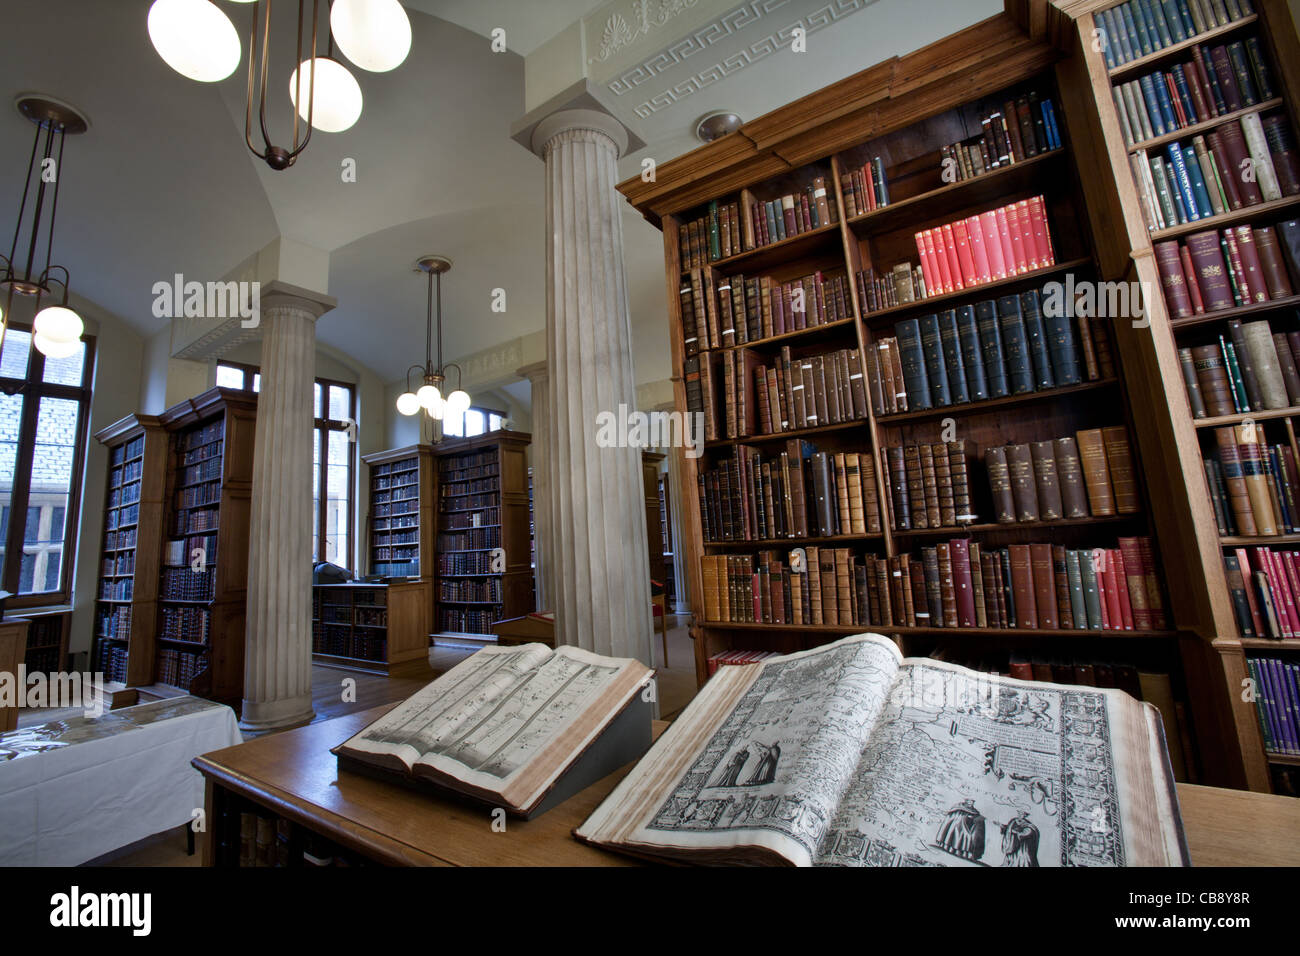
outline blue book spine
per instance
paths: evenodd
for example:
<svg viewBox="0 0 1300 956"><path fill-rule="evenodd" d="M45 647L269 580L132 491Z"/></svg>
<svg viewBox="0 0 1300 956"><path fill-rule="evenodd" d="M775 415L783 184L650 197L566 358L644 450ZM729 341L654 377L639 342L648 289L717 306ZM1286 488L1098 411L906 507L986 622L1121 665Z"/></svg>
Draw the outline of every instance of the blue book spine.
<svg viewBox="0 0 1300 956"><path fill-rule="evenodd" d="M1289 662L1285 662L1280 664L1283 674L1284 682L1289 698L1289 711L1292 717L1292 724L1293 728L1300 726L1300 666ZM1300 754L1300 746L1296 752Z"/></svg>
<svg viewBox="0 0 1300 956"><path fill-rule="evenodd" d="M899 363L903 374L909 409L924 410L933 407L930 398L930 388L921 341L919 319L913 318L896 323L895 332L898 342Z"/></svg>
<svg viewBox="0 0 1300 956"><path fill-rule="evenodd" d="M1260 724L1266 750L1272 752L1277 749L1268 715L1263 693L1263 685L1261 672L1256 658L1247 658L1246 661L1249 672L1254 685L1256 714ZM1252 585L1247 581L1247 587Z"/></svg>
<svg viewBox="0 0 1300 956"><path fill-rule="evenodd" d="M1040 102L1049 139L1049 148L1054 149L1061 148L1062 143L1053 104L1049 98Z"/></svg>
<svg viewBox="0 0 1300 956"><path fill-rule="evenodd" d="M1189 125L1207 119L1198 115L1185 77L1181 69L1172 69L1170 74L1174 80L1185 113L1189 120Z"/></svg>
<svg viewBox="0 0 1300 956"><path fill-rule="evenodd" d="M1181 42L1186 39L1188 35L1184 27L1181 15L1177 8L1176 0L1160 0L1163 15L1173 43Z"/></svg>
<svg viewBox="0 0 1300 956"><path fill-rule="evenodd" d="M1163 135L1169 131L1165 125L1163 110L1156 93L1154 84L1151 75L1146 75L1140 78L1140 86L1155 136Z"/></svg>
<svg viewBox="0 0 1300 956"><path fill-rule="evenodd" d="M1094 29L1100 31L1100 39L1102 52L1107 69L1114 69L1118 64L1116 57L1115 38L1111 25L1108 11L1099 11L1094 17Z"/></svg>
<svg viewBox="0 0 1300 956"><path fill-rule="evenodd" d="M1180 145L1175 142L1167 145L1166 151L1170 158L1175 174L1176 183L1188 214L1189 221L1197 221L1205 215L1198 206L1194 195L1190 178Z"/></svg>
<svg viewBox="0 0 1300 956"><path fill-rule="evenodd" d="M1177 0L1176 5L1183 22L1186 38L1190 39L1197 34L1196 24L1189 5L1189 0Z"/></svg>
<svg viewBox="0 0 1300 956"><path fill-rule="evenodd" d="M1296 715L1291 708L1281 661L1275 658L1268 658L1266 662L1272 679L1272 697L1274 701L1279 725L1285 744L1286 752L1293 755L1300 752L1300 742L1297 738Z"/></svg>
<svg viewBox="0 0 1300 956"><path fill-rule="evenodd" d="M1173 103L1168 91L1168 86L1163 73L1158 71L1151 76L1151 83L1159 104L1167 131L1172 132L1179 128L1176 112L1173 107Z"/></svg>
<svg viewBox="0 0 1300 956"><path fill-rule="evenodd" d="M953 404L965 404L971 400L968 393L964 358L961 346L958 324L955 310L949 309L940 313L938 318L941 344L950 396Z"/></svg>
<svg viewBox="0 0 1300 956"><path fill-rule="evenodd" d="M1165 21L1163 11L1160 0L1141 0L1149 21L1152 26L1152 37L1153 47L1156 51L1172 44L1173 40L1168 25Z"/></svg>
<svg viewBox="0 0 1300 956"><path fill-rule="evenodd" d="M1201 167L1193 147L1183 147L1184 164L1187 169L1198 208L1204 216L1213 215L1213 209L1205 178L1206 173Z"/></svg>
<svg viewBox="0 0 1300 956"><path fill-rule="evenodd" d="M964 305L957 308L958 333L968 389L968 396L970 401L983 401L990 397L984 365L983 350L974 306Z"/></svg>
<svg viewBox="0 0 1300 956"><path fill-rule="evenodd" d="M999 327L1005 356L1007 373L1013 396L1035 392L1033 364L1019 297L1013 294L998 298Z"/></svg>
<svg viewBox="0 0 1300 956"><path fill-rule="evenodd" d="M1130 32L1120 8L1113 8L1110 13L1115 31L1112 35L1112 40L1118 44L1116 48L1119 53L1119 59L1121 64L1129 62L1137 56L1138 52L1132 42Z"/></svg>
<svg viewBox="0 0 1300 956"><path fill-rule="evenodd" d="M1048 345L1055 381L1058 386L1079 384L1082 380L1075 343L1070 303L1063 303L1063 307L1058 314L1049 315L1044 308L1043 320L1048 340Z"/></svg>
<svg viewBox="0 0 1300 956"><path fill-rule="evenodd" d="M1138 22L1142 12L1137 8L1136 0L1123 6L1123 17L1135 59L1152 52L1151 42L1146 30L1144 20Z"/></svg>
<svg viewBox="0 0 1300 956"><path fill-rule="evenodd" d="M934 405L938 407L945 407L952 404L943 349L938 315L933 313L920 317L920 337L927 375L930 383L930 396Z"/></svg>
<svg viewBox="0 0 1300 956"><path fill-rule="evenodd" d="M1284 530L1288 533L1296 531L1294 517L1290 512L1281 479L1282 471L1279 456L1276 448L1269 448L1266 462L1270 471L1269 478L1275 490L1281 512L1280 517Z"/></svg>
<svg viewBox="0 0 1300 956"><path fill-rule="evenodd" d="M999 326L996 304L995 300L984 300L976 303L975 311L983 359L983 364L990 398L999 398L1011 395L1007 378L1006 363Z"/></svg>

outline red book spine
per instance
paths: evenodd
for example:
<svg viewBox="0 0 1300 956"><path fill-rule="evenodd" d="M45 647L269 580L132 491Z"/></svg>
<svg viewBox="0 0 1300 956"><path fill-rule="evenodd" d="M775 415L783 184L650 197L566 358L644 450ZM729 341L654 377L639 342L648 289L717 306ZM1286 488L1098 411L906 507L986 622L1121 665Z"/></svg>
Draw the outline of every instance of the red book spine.
<svg viewBox="0 0 1300 956"><path fill-rule="evenodd" d="M1022 200L1014 204L1016 218L1019 222L1027 266L1031 271L1039 268L1044 265L1040 257L1033 219L1033 211L1028 200Z"/></svg>
<svg viewBox="0 0 1300 956"><path fill-rule="evenodd" d="M1289 638L1297 636L1295 617L1296 611L1293 598L1283 570L1275 552L1268 548L1258 548L1256 554L1264 558L1270 593L1272 594L1283 637Z"/></svg>
<svg viewBox="0 0 1300 956"><path fill-rule="evenodd" d="M992 280L991 266L988 254L985 248L983 232L979 216L971 216L965 222L966 229L975 269L976 278L979 283L986 283Z"/></svg>
<svg viewBox="0 0 1300 956"><path fill-rule="evenodd" d="M1138 630L1152 630L1155 625L1147 600L1147 590L1138 538L1119 538L1120 552L1124 567L1124 574L1134 628Z"/></svg>
<svg viewBox="0 0 1300 956"><path fill-rule="evenodd" d="M1116 589L1121 612L1121 618L1125 630L1134 630L1136 626L1128 580L1128 567L1122 549L1112 549L1113 563L1115 570Z"/></svg>
<svg viewBox="0 0 1300 956"><path fill-rule="evenodd" d="M954 291L953 279L948 267L947 253L944 246L945 238L941 228L937 227L930 231L930 235L926 242L933 240L934 247L933 252L940 280L940 290L944 293L950 293Z"/></svg>
<svg viewBox="0 0 1300 956"><path fill-rule="evenodd" d="M1275 552L1275 556L1282 566L1287 583L1287 590L1291 599L1289 608L1293 613L1292 625L1295 636L1300 636L1300 609L1297 605L1297 595L1300 595L1300 574L1297 570L1295 552L1288 551L1286 552Z"/></svg>
<svg viewBox="0 0 1300 956"><path fill-rule="evenodd" d="M956 241L951 223L945 223L941 228L948 268L952 283L952 292L961 290L966 287L962 280L962 272L957 253Z"/></svg>
<svg viewBox="0 0 1300 956"><path fill-rule="evenodd" d="M1126 590L1126 585L1120 572L1118 550L1106 549L1105 573L1107 614L1110 621L1110 627L1117 630L1132 629L1131 620L1125 621L1121 599L1121 589Z"/></svg>
<svg viewBox="0 0 1300 956"><path fill-rule="evenodd" d="M968 538L949 541L954 589L956 593L956 599L959 627L976 627L975 607Z"/></svg>
<svg viewBox="0 0 1300 956"><path fill-rule="evenodd" d="M1039 195L1029 199L1030 208L1034 215L1035 237L1039 244L1039 256L1040 264L1045 267L1055 264L1055 257L1044 197Z"/></svg>
<svg viewBox="0 0 1300 956"><path fill-rule="evenodd" d="M864 164L861 170L864 186L864 192L867 204L867 211L877 209L876 192L874 188L874 174L871 162L869 162Z"/></svg>
<svg viewBox="0 0 1300 956"><path fill-rule="evenodd" d="M1005 279L1008 275L1008 269L1004 254L995 211L991 210L979 214L979 222L984 248L989 260L991 277L996 280Z"/></svg>
<svg viewBox="0 0 1300 956"><path fill-rule="evenodd" d="M1017 256L1017 252L1013 243L1012 234L1008 219L1008 211L1006 207L999 207L995 212L999 239L1001 244L1006 270L1008 276L1018 274L1024 270L1020 268L1020 261Z"/></svg>
<svg viewBox="0 0 1300 956"><path fill-rule="evenodd" d="M956 245L956 253L962 279L964 286L971 287L977 283L978 277L975 261L972 254L967 226L965 220L957 220L951 224L951 229Z"/></svg>
<svg viewBox="0 0 1300 956"><path fill-rule="evenodd" d="M923 276L927 290L934 290L940 288L937 284L938 277L936 268L931 254L933 243L929 236L930 230L924 230L915 234L915 240Z"/></svg>
<svg viewBox="0 0 1300 956"><path fill-rule="evenodd" d="M1189 297L1194 314L1203 314L1205 310L1204 303L1196 277L1195 269L1192 262L1189 251L1185 245L1179 245L1178 250L1181 269L1184 277L1186 290Z"/></svg>
<svg viewBox="0 0 1300 956"><path fill-rule="evenodd" d="M1109 609L1108 591L1110 590L1106 571L1107 565L1107 553L1105 549L1094 549L1092 553L1094 568L1094 572L1099 593L1099 600L1102 629L1106 630L1111 629L1112 625Z"/></svg>

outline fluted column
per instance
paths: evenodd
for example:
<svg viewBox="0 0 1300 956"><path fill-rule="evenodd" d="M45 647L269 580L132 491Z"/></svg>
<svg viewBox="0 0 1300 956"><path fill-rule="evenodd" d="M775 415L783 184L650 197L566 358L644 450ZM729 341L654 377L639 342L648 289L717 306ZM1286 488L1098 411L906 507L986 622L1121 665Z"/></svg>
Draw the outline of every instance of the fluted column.
<svg viewBox="0 0 1300 956"><path fill-rule="evenodd" d="M598 446L599 416L636 408L620 201L615 190L617 157L628 142L622 126L605 113L569 108L543 119L532 133L532 143L545 159L547 222L547 340L549 376L548 471L553 533L551 587L559 641L606 655L636 658L653 665L649 572L640 448Z"/></svg>
<svg viewBox="0 0 1300 956"><path fill-rule="evenodd" d="M534 569L537 610L548 610L552 609L551 575L552 561L550 554L553 536L551 520L550 479L548 464L550 405L548 365L544 362L538 362L519 369L517 374L528 379L531 385L532 403L531 407L534 514Z"/></svg>
<svg viewBox="0 0 1300 956"><path fill-rule="evenodd" d="M249 548L244 696L240 725L251 731L265 731L307 722L313 717L311 675L311 558L313 387L315 364L315 321L335 303L305 290L278 291L262 293L261 320L263 335L253 471Z"/></svg>

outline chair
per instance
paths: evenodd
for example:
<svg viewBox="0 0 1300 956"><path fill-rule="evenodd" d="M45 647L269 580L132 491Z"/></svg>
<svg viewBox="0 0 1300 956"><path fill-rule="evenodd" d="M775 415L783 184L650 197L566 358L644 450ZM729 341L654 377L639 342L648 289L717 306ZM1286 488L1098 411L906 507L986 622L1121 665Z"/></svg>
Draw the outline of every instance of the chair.
<svg viewBox="0 0 1300 956"><path fill-rule="evenodd" d="M652 581L652 616L659 618L665 669L669 668L667 635L668 631L666 604L666 596L661 583Z"/></svg>

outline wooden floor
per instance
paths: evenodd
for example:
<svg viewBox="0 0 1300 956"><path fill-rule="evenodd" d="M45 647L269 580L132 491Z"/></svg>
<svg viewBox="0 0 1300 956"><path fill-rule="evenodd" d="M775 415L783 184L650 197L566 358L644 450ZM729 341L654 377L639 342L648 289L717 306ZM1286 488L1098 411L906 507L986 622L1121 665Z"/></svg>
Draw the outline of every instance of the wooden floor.
<svg viewBox="0 0 1300 956"><path fill-rule="evenodd" d="M394 678L318 665L312 667L314 723L383 704L403 700L425 685L430 678ZM669 667L663 667L663 642L658 630L655 635L657 693L661 718L671 720L690 702L696 691L693 646L685 625L686 617L670 616L668 638ZM185 831L175 828L137 842L85 864L89 866L199 866L199 857L187 855ZM440 647L430 648L430 664L435 674L442 674L473 653L476 648ZM59 718L51 710L20 712L19 726L28 726Z"/></svg>

